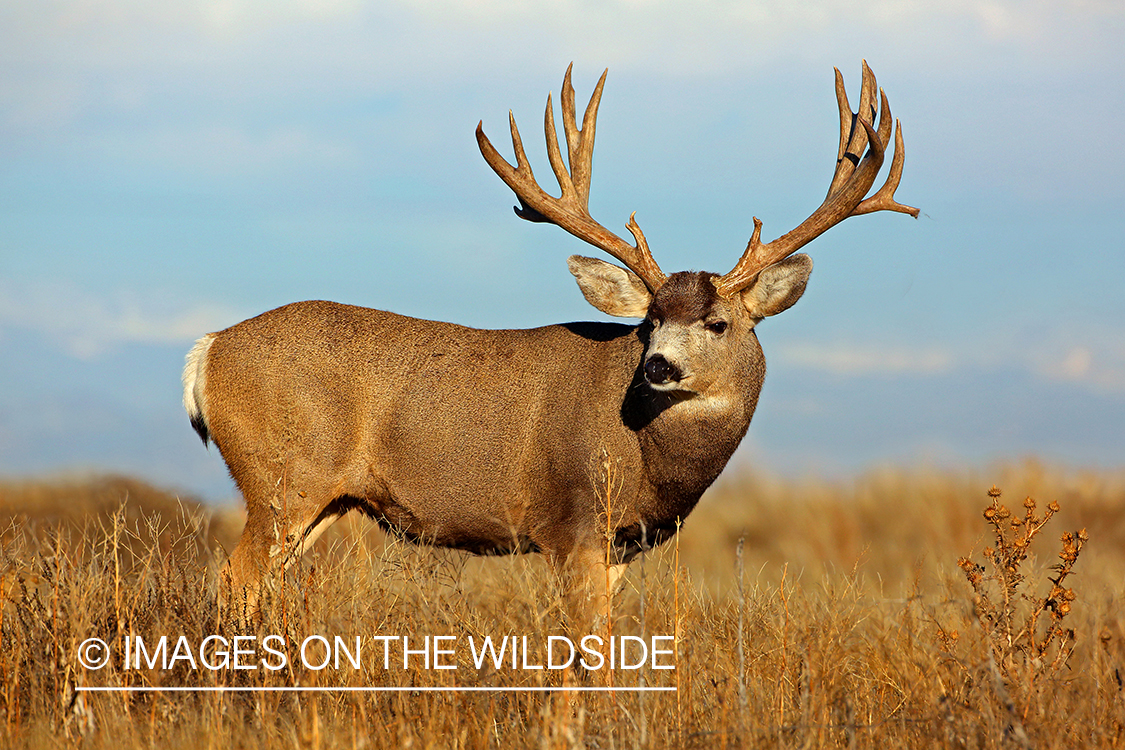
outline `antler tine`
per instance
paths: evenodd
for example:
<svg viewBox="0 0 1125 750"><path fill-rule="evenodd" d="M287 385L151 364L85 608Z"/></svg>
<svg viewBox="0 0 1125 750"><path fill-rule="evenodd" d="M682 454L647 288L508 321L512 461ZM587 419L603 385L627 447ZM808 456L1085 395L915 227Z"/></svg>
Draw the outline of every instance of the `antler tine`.
<svg viewBox="0 0 1125 750"><path fill-rule="evenodd" d="M482 155L497 174L514 192L521 205L515 209L517 215L529 221L553 223L579 238L601 249L620 261L640 277L650 291L655 292L667 279L654 260L643 234L632 215L627 226L638 244L632 245L603 227L590 216L588 208L592 157L597 111L608 70L603 73L586 109L581 130L577 126L574 105L574 92L571 82L571 65L565 75L561 95L564 128L568 149L569 173L563 162L554 121L552 100L549 94L544 120L548 157L561 189L560 198L551 197L536 182L524 152L514 118L510 113L511 130L516 162L515 168L500 155L483 132L483 122L478 124L476 135Z"/></svg>
<svg viewBox="0 0 1125 750"><path fill-rule="evenodd" d="M847 151L852 129L854 115L851 110L842 74L839 69L834 67L835 81L835 90L838 106L840 122L840 136L837 159L837 166L829 190L830 195L836 185L850 175L850 168L846 175L841 174L844 168L844 156ZM848 164L855 166L849 160Z"/></svg>
<svg viewBox="0 0 1125 750"><path fill-rule="evenodd" d="M751 284L763 269L789 256L827 230L850 216L882 210L898 211L917 217L918 209L896 203L893 195L901 179L904 151L900 125L896 127L894 156L887 180L877 192L864 200L883 164L885 149L891 135L892 121L888 100L882 89L877 89L874 75L864 60L859 113L851 113L841 73L836 69L836 90L840 116L841 133L837 165L827 196L822 204L795 229L768 243L760 241L761 221L754 217L754 231L745 251L732 271L714 280L719 295L729 296ZM880 100L878 129L873 128L876 91ZM865 145L868 153L859 159Z"/></svg>
<svg viewBox="0 0 1125 750"><path fill-rule="evenodd" d="M880 143L882 144L884 149L889 142L889 138L891 134L893 119L891 115L889 102L884 91L880 87L879 92L881 102L880 107L878 126L877 131Z"/></svg>
<svg viewBox="0 0 1125 750"><path fill-rule="evenodd" d="M868 65L866 60L862 60L861 93L861 99L855 115L860 119L874 124L876 116L876 96L879 89L873 72ZM856 142L857 149L860 141Z"/></svg>
<svg viewBox="0 0 1125 750"><path fill-rule="evenodd" d="M544 125L549 162L558 182L564 198L572 198L574 191L574 185L563 163L558 141L554 119L552 98L549 92L544 117Z"/></svg>
<svg viewBox="0 0 1125 750"><path fill-rule="evenodd" d="M920 209L899 203L894 200L894 195L901 179L904 161L904 145L900 120L895 119L895 144L891 167L887 179L883 185L876 193L862 201L851 214L858 215L881 210L889 210L909 214L916 219L920 213Z"/></svg>
<svg viewBox="0 0 1125 750"><path fill-rule="evenodd" d="M584 115L582 129L578 129L575 114L574 91L571 81L572 63L567 69L560 97L562 109L564 129L568 150L569 173L563 165L554 121L552 98L548 95L545 117L545 130L548 154L554 172L564 194L573 191L584 206L588 206L589 192L592 173L592 155L596 126L596 116L608 70L604 71L592 95Z"/></svg>
<svg viewBox="0 0 1125 750"><path fill-rule="evenodd" d="M888 98L881 87L879 91L881 101L879 116L878 134L880 142L885 146L889 141L892 130L892 120L894 124L895 136L894 154L887 179L877 192L862 201L850 215L858 215L881 210L890 210L910 214L916 218L920 212L919 209L899 204L893 200L893 195L901 179L904 157L904 147L900 121L892 116Z"/></svg>
<svg viewBox="0 0 1125 750"><path fill-rule="evenodd" d="M564 131L568 149L568 158L572 172L574 168L573 158L578 151L580 133L577 127L575 115L575 94L572 84L571 76L573 63L569 63L560 93L560 105L562 110ZM603 72L602 79L599 83L599 88L607 73L608 69ZM552 139L557 137L553 130Z"/></svg>
<svg viewBox="0 0 1125 750"><path fill-rule="evenodd" d="M577 128L574 91L571 81L572 63L565 74L561 98L564 130L568 148L568 157L571 178L579 195L587 202L592 174L592 155L596 126L596 117L608 69L604 71L597 84L585 111L581 130Z"/></svg>
<svg viewBox="0 0 1125 750"><path fill-rule="evenodd" d="M851 176L859 162L868 141L865 129L859 126L859 120L863 119L874 124L876 115L875 102L877 83L874 75L864 59L862 66L862 77L860 101L856 114L851 111L842 75L838 68L834 68L836 93L840 117L840 139L836 169L828 191L829 196L839 189ZM887 140L881 133L883 144ZM881 98L885 106L885 95Z"/></svg>

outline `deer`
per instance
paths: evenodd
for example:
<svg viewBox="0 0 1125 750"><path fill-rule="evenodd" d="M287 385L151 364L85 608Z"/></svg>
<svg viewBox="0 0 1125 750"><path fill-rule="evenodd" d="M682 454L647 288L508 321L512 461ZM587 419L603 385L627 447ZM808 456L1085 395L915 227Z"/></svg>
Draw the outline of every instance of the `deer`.
<svg viewBox="0 0 1125 750"><path fill-rule="evenodd" d="M561 87L561 108L568 159L563 162L549 93L544 120L547 155L561 193L553 197L536 182L511 111L508 117L516 164L503 158L477 123L476 138L484 160L516 195L518 218L556 225L622 264L574 254L567 263L585 299L600 312L640 323L576 322L522 330L483 330L325 301L293 302L200 338L187 355L183 376L184 407L203 444L215 444L246 504L246 527L220 572L220 603L255 613L264 585L303 555L333 522L355 510L409 541L486 555L541 552L560 577L564 612L579 621L608 617L611 599L631 559L671 538L724 468L749 428L765 378L765 359L754 328L792 306L804 293L813 261L798 250L845 218L884 210L918 216L919 210L895 201L905 159L901 123L894 121L894 153L885 183L872 193L893 129L888 101L864 60L858 112L852 112L839 68L835 70L840 136L835 168L825 200L797 227L768 243L761 240L762 222L754 216L752 236L731 272L662 272L633 213L626 224L632 244L593 220L588 208L596 118L608 70L598 80L578 128L570 64Z"/></svg>

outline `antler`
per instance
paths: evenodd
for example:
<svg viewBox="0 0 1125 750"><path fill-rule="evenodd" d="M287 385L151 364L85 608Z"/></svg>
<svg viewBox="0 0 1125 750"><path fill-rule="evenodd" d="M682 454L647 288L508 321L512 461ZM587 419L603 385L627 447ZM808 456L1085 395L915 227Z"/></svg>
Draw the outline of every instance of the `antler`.
<svg viewBox="0 0 1125 750"><path fill-rule="evenodd" d="M789 256L827 230L850 216L888 209L918 217L919 209L896 203L894 193L901 179L904 157L904 148L900 122L895 120L895 149L889 174L883 186L869 197L865 198L880 170L891 131L891 113L886 95L878 88L881 102L878 129L874 130L876 81L873 73L864 60L860 103L857 113L852 114L840 71L835 69L837 97L840 115L841 131L837 165L826 199L805 221L788 233L768 243L760 242L762 222L755 216L752 236L741 258L730 272L714 280L720 296L729 296L751 284L763 269ZM859 160L865 146L869 146L867 154Z"/></svg>
<svg viewBox="0 0 1125 750"><path fill-rule="evenodd" d="M519 217L529 221L553 223L579 238L603 250L620 261L640 277L651 292L655 292L667 279L653 258L633 213L627 225L636 242L636 247L609 231L591 217L588 208L592 157L597 111L608 69L603 73L586 108L581 130L577 127L571 78L572 63L567 69L561 93L564 132L568 146L569 174L563 163L554 122L552 100L548 94L545 117L546 142L549 160L562 192L559 198L552 197L537 184L527 159L513 115L509 114L511 134L516 158L515 168L500 155L483 132L483 123L478 124L476 135L482 155L495 172L515 193L521 204L514 210Z"/></svg>

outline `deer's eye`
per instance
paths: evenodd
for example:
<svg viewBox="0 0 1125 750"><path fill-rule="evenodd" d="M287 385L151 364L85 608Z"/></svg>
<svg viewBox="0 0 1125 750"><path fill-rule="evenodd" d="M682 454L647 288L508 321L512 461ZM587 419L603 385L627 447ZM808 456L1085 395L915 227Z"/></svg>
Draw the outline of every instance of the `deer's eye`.
<svg viewBox="0 0 1125 750"><path fill-rule="evenodd" d="M719 320L705 324L705 328L709 331L717 335L722 335L726 330L729 324L725 321Z"/></svg>

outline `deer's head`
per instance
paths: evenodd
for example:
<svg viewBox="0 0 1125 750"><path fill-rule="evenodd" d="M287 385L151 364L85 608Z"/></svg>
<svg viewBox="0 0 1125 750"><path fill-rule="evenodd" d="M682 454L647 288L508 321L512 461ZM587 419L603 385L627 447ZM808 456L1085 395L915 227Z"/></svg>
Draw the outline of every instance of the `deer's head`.
<svg viewBox="0 0 1125 750"><path fill-rule="evenodd" d="M631 244L594 221L588 210L592 155L598 107L608 70L602 75L585 110L582 127L578 128L569 66L562 86L561 100L569 168L564 164L557 138L552 101L548 94L545 123L548 158L561 190L560 198L548 195L535 181L514 118L510 114L510 128L517 165L513 166L498 154L478 124L477 139L484 158L521 201L515 213L526 221L554 223L619 260L624 268L595 258L572 256L568 264L587 300L600 311L614 316L644 319L648 339L642 371L651 389L685 397L708 396L727 382L726 374L749 356L762 357L753 330L757 323L792 306L802 296L812 268L811 258L796 251L828 229L851 216L887 209L918 216L919 210L896 202L893 195L900 181L905 157L900 123L894 122L895 150L887 180L868 197L882 164L893 127L887 99L864 61L859 113L852 113L841 75L836 69L836 89L840 118L840 138L836 169L826 198L812 214L793 230L767 244L761 241L762 222L754 216L751 240L733 269L724 275L696 272L664 273L655 262L634 214L626 225L636 244Z"/></svg>

